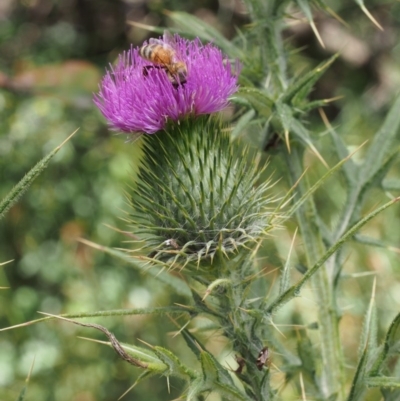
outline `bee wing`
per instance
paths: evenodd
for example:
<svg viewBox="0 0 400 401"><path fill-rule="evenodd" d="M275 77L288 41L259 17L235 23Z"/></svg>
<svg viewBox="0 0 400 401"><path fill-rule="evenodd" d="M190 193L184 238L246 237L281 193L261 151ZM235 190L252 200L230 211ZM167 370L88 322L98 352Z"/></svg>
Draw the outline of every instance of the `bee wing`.
<svg viewBox="0 0 400 401"><path fill-rule="evenodd" d="M150 38L148 42L151 45L164 45L164 41L159 39L154 38Z"/></svg>
<svg viewBox="0 0 400 401"><path fill-rule="evenodd" d="M174 54L174 60L175 62L182 61L182 56L180 52L174 35L169 32L170 31L165 30L164 33L163 38L164 46L166 46L172 50Z"/></svg>
<svg viewBox="0 0 400 401"><path fill-rule="evenodd" d="M150 38L148 43L151 45L160 45L165 49L169 50L174 56L175 54L175 48L173 45L174 42L175 44L175 40L173 36L169 33L170 37L166 37L166 35L164 32L163 39ZM172 40L173 42L170 41Z"/></svg>
<svg viewBox="0 0 400 401"><path fill-rule="evenodd" d="M176 42L175 38L169 31L165 30L163 36L163 42L175 49L176 47Z"/></svg>

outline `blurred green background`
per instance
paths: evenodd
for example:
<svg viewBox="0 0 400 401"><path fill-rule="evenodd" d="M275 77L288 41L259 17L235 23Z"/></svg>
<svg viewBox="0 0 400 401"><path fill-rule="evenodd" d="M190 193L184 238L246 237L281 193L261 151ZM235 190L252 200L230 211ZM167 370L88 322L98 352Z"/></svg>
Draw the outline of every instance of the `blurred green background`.
<svg viewBox="0 0 400 401"><path fill-rule="evenodd" d="M106 246L123 247L126 237L106 225L126 230L122 220L126 206L124 191L132 182L139 152L134 144L109 131L104 120L92 103L92 96L107 65L132 44L139 45L151 34L131 22L173 28L164 11L186 11L209 23L229 38L233 38L237 27L244 29L249 21L245 6L238 0L159 1L155 0L1 0L0 9L0 199L4 196L36 162L58 145L79 126L79 132L63 148L18 204L0 224L0 262L14 261L0 268L0 286L10 288L0 291L0 328L6 327L38 318L37 310L55 314L164 305L182 301L159 284L118 261L76 242L82 237ZM347 27L323 12L315 10L316 23L325 45L323 50L301 13L292 7L285 32L286 45L293 51L290 68L293 74L301 74L336 52L342 54L316 86L313 99L344 96L329 105L324 112L350 147L355 147L371 137L380 124L400 84L400 3L369 1L368 8L385 29L381 32L368 20L355 3L344 1L331 1L331 8L347 22ZM33 361L34 367L26 399L46 401L105 401L118 399L140 374L139 370L118 359L112 349L77 338L77 334L105 340L101 333L56 321L53 321L0 333L0 401L16 400ZM378 273L378 303L381 327L385 329L400 305L399 263L398 252L356 245L349 254L348 272L372 271ZM96 319L124 342L137 344L137 338L173 349L184 361L191 361L188 350L181 340L170 335L176 328L168 318L139 317ZM354 353L361 320L370 295L371 279L366 278L365 286L351 281L342 289L350 312L343 317L345 348ZM172 381L169 395L165 378L152 378L133 389L124 399L172 400L180 395L182 383ZM398 208L392 208L363 231L398 249L400 238L400 222ZM345 194L336 176L317 195L317 206L325 212L327 224L336 218ZM286 255L293 228L290 224L264 246L261 266L275 269ZM333 165L324 126L316 112L309 117L321 152L329 164ZM310 152L306 163L310 166L308 180L315 180L324 172L324 168ZM203 340L217 353L228 348L222 337L211 335ZM280 158L271 155L271 172L279 179ZM290 313L304 312L303 300L280 318L283 323ZM377 193L368 206L372 208L384 199L383 193ZM398 162L390 174L399 177ZM301 243L296 256L301 262ZM286 187L283 180L277 191Z"/></svg>

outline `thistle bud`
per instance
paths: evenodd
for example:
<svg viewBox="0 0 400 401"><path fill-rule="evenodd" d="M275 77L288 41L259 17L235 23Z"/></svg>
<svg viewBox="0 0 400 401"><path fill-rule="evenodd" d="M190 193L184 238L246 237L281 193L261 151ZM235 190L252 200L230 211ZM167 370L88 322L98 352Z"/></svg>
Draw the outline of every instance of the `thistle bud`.
<svg viewBox="0 0 400 401"><path fill-rule="evenodd" d="M269 229L268 220L269 216L268 207L272 201L267 196L267 183L257 185L260 172L259 167L254 163L249 163L248 150L230 141L226 129L217 117L210 117L184 120L180 125L172 124L161 134L142 137L144 144L144 156L139 170L137 184L130 196L133 211L130 215L129 221L132 231L144 241L146 250L153 259L164 262L170 266L187 266L211 265L215 255L219 253L227 258L232 258L240 252L249 252L265 232Z"/></svg>

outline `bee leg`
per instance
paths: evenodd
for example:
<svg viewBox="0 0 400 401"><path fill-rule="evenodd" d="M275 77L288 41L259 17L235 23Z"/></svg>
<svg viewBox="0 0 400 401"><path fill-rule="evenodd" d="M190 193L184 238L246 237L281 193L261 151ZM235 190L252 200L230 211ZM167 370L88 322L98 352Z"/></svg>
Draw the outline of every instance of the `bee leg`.
<svg viewBox="0 0 400 401"><path fill-rule="evenodd" d="M149 73L149 69L150 70L154 68L157 69L161 69L162 67L163 66L153 65L147 65L143 67L143 76L147 77Z"/></svg>

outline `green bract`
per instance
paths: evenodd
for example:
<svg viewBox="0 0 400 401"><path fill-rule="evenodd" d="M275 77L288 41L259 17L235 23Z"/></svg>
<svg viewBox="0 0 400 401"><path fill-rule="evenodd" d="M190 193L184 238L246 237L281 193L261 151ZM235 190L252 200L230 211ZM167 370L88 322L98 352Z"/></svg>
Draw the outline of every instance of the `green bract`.
<svg viewBox="0 0 400 401"><path fill-rule="evenodd" d="M194 120L187 120L179 125L173 124L164 132L151 136L144 137L144 158L140 167L137 184L132 193L130 201L134 210L129 217L133 233L145 242L145 248L154 259L172 264L185 265L191 261L211 261L218 250L228 257L244 250L248 253L263 234L271 228L267 223L271 212L267 209L273 200L267 196L268 182L258 185L259 177L261 173L257 163L249 163L249 150L231 142L224 126L217 117L204 117Z"/></svg>

